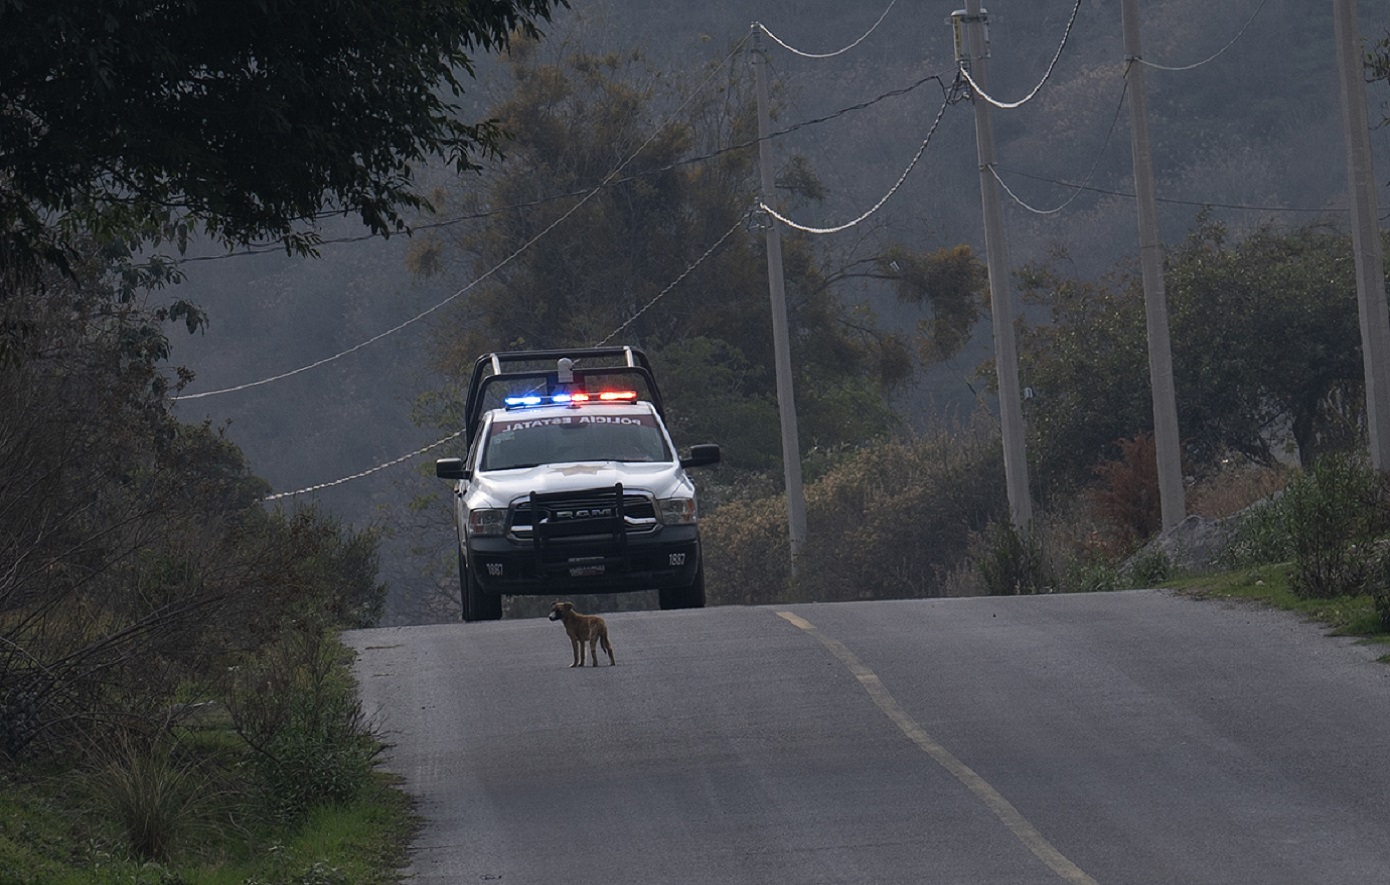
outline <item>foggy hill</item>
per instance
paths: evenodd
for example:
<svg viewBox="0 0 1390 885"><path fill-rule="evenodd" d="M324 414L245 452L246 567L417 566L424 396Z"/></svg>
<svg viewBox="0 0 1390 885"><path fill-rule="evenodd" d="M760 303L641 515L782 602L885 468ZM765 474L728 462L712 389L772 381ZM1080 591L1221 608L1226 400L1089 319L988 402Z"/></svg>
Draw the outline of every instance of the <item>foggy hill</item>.
<svg viewBox="0 0 1390 885"><path fill-rule="evenodd" d="M1237 234L1264 222L1344 221L1345 183L1330 4L1291 0L1141 0L1145 61L1173 68L1217 58L1187 71L1151 69L1146 73L1163 239L1177 242L1205 204ZM1120 0L1084 0L1067 45L1037 98L1015 111L994 110L997 160L1006 185L1035 209L1067 208L1044 215L1009 201L1005 208L1013 265L1039 260L1063 246L1080 274L1100 275L1137 250L1123 65ZM174 336L174 361L197 372L188 395L247 384L333 357L409 320L457 292L455 282L413 282L403 267L406 237L325 244L318 260L275 253L189 262L183 295L206 307L212 320L205 336ZM853 49L827 60L798 57L763 37L774 79L787 91L778 129L882 98L868 107L797 129L777 142L778 156L803 153L830 189L828 200L797 221L812 226L842 225L875 203L902 174L944 101L937 83L882 99L936 73L949 81L955 65L949 16L962 0L897 0L874 32ZM413 397L439 383L426 369L426 318L354 352L283 380L179 403L180 418L230 423L228 433L278 492L292 492L360 473L437 441L442 433L411 422ZM889 4L832 0L717 0L700 4L600 0L559 13L549 35L597 51L642 49L657 65L698 80L698 70L725 58L758 20L785 43L812 54L838 50L868 31ZM967 242L983 252L973 114L968 102L949 107L923 159L892 200L870 222L838 236L895 239L921 249ZM439 481L419 474L438 454L458 454L445 446L371 475L305 495L354 526L385 518L401 530L387 551L394 620L418 618L411 602L429 583L406 548L416 540L448 546L448 510L410 516L404 506L419 490L439 491ZM1016 101L1037 85L1058 48L1073 4L994 0L988 92L1000 100ZM928 375L903 405L919 425L939 406L972 398L967 379L990 347L986 326L966 356ZM507 89L498 65L484 58L470 104L479 108ZM844 294L871 300L887 321L911 325L918 317L870 291ZM1390 21L1363 1L1360 25L1368 40L1383 35ZM1378 176L1390 178L1390 142L1384 129L1374 132ZM362 232L343 222L325 226L324 238L352 237ZM1372 120L1380 120L1385 96L1372 92ZM744 53L730 61L752 76Z"/></svg>

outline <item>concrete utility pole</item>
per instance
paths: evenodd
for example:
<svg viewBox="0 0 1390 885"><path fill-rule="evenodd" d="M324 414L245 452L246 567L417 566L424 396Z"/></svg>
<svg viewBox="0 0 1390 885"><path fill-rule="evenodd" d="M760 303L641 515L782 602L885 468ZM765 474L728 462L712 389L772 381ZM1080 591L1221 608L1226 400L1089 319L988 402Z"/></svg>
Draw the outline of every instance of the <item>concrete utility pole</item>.
<svg viewBox="0 0 1390 885"><path fill-rule="evenodd" d="M1182 522L1186 514L1168 316L1163 268L1163 251L1157 228L1155 191L1147 119L1146 100L1137 0L1123 0L1122 12L1129 100L1131 111L1133 165L1137 198L1142 282L1145 296L1147 336L1162 527L1167 531Z"/></svg>
<svg viewBox="0 0 1390 885"><path fill-rule="evenodd" d="M766 246L776 369L776 388L781 426L783 461L788 510L790 550L794 577L797 561L803 550L807 532L805 505L799 447L799 436L794 398L779 222L769 215L766 236ZM761 42L761 29L755 24L753 28L753 62L755 67L762 201L770 206L773 202L775 189L771 150L767 84L765 71L766 61Z"/></svg>
<svg viewBox="0 0 1390 885"><path fill-rule="evenodd" d="M977 148L984 219L987 266L999 393L1006 484L1012 522L1019 533L1027 533L1033 520L1025 448L1016 340L1014 328L1010 262L997 181L994 176L995 155L989 103L977 96L973 99L977 136ZM982 89L987 88L987 19L979 0L967 0L967 10L953 14L953 25L957 30L957 47L966 49L959 61L968 68L973 80Z"/></svg>
<svg viewBox="0 0 1390 885"><path fill-rule="evenodd" d="M1359 28L1356 0L1333 0L1335 41L1343 112L1344 134L1363 357L1370 456L1375 470L1390 470L1390 318L1387 313L1383 250L1378 220L1376 184L1370 150L1363 63L1363 48Z"/></svg>

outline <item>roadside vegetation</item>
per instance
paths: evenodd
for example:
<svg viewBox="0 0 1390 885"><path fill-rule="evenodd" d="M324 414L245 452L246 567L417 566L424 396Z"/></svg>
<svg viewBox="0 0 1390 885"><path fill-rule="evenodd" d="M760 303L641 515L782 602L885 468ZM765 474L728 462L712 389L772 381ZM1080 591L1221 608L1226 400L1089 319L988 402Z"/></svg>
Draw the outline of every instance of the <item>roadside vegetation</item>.
<svg viewBox="0 0 1390 885"><path fill-rule="evenodd" d="M407 798L374 767L384 744L358 700L338 631L373 624L383 611L375 530L355 531L312 507L278 506L220 427L179 421L172 400L191 378L171 363L170 328L207 329L195 296L172 298L179 262L157 251L186 248L192 231L231 247L273 240L292 252L313 253L315 215L327 207L356 214L378 234L403 229L406 214L431 207L411 186L410 165L445 158L468 182L441 188L434 208L488 221L420 238L410 261L422 278L517 259L477 286L435 334L436 367L459 380L476 353L496 347L590 345L613 335L648 348L667 387L679 443L719 441L727 454L706 491L711 604L1093 591L1165 584L1193 593L1252 596L1367 637L1390 633L1390 490L1363 461L1360 346L1346 232L1323 224L1232 233L1202 217L1166 259L1190 509L1220 529L1222 544L1197 562L1179 540L1156 538L1158 504L1149 423L1141 285L1128 267L1099 280L1070 277L1066 255L1018 274L1029 311L1019 355L1034 398L1027 416L1038 520L1026 536L1007 523L997 428L986 407L910 434L891 407L917 371L959 353L987 312L984 267L967 245L829 247L795 234L784 245L813 543L793 575L787 554L761 235L746 228L755 172L751 95L734 79L697 102L637 56L554 52L534 41L554 2L493 3L481 19L464 7L350 3L326 17L240 9L229 19L186 4L173 32L139 5L60 3L29 14L11 3L0 39L0 122L11 136L0 165L0 884L331 885L394 881L413 823ZM435 85L460 88L468 51L507 48L516 90L474 124L449 116ZM924 313L915 331L892 334L857 302L865 287L881 287ZM822 200L825 191L804 157L779 170L780 197L796 207ZM457 428L457 386L421 398L422 419ZM614 144L644 147L645 154L582 201L612 163ZM345 92L329 103L303 61L335 73ZM213 58L185 33L216 34L234 56ZM676 278L712 296L702 302L656 288ZM389 30L403 40L361 47L353 40ZM530 250L540 230L572 213L573 221ZM1370 59L1374 77L1388 78L1384 42ZM472 176L505 145L509 162ZM659 125L679 105L683 124Z"/></svg>
<svg viewBox="0 0 1390 885"><path fill-rule="evenodd" d="M486 3L337 2L329 15L306 7L54 1L43 5L0 3L0 484L0 883L330 885L392 881L412 820L403 795L373 769L383 745L358 701L338 631L373 624L383 611L376 529L353 530L311 506L280 506L218 426L178 419L174 400L193 376L172 362L171 330L207 331L207 317L181 283L180 258L193 240L234 248L276 243L292 254L313 255L322 212L354 216L376 235L404 230L404 215L425 206L413 169L433 160L464 172L498 153L503 134L494 121L465 120L448 96L461 94L477 53L504 50L514 35L534 35L560 0Z"/></svg>

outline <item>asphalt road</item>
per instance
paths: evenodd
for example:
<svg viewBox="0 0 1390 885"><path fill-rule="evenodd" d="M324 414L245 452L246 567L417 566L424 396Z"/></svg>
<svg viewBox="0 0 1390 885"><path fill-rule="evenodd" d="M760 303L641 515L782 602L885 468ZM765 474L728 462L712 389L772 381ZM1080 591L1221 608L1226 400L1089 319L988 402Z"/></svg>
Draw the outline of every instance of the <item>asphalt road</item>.
<svg viewBox="0 0 1390 885"><path fill-rule="evenodd" d="M365 704L392 743L386 766L402 775L426 820L407 872L418 885L496 881L508 885L733 885L737 883L1006 883L1382 885L1390 879L1390 667L1373 660L1385 650L1335 638L1287 614L1149 590L1114 594L799 605L609 615L618 666L572 670L563 628L543 619L369 630L351 632Z"/></svg>

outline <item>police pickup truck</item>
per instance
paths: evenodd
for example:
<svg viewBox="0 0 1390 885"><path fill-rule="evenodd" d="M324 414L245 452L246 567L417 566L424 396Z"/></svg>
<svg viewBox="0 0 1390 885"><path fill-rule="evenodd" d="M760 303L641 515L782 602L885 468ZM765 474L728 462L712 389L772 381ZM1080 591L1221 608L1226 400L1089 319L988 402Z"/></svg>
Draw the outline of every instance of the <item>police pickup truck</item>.
<svg viewBox="0 0 1390 885"><path fill-rule="evenodd" d="M464 621L500 619L503 594L533 595L657 590L661 609L704 607L705 599L696 490L685 469L719 462L718 445L695 445L685 459L678 456L664 424L664 408L646 355L632 346L484 354L475 364L465 403L466 457L437 460L436 476L455 481L454 503Z"/></svg>

